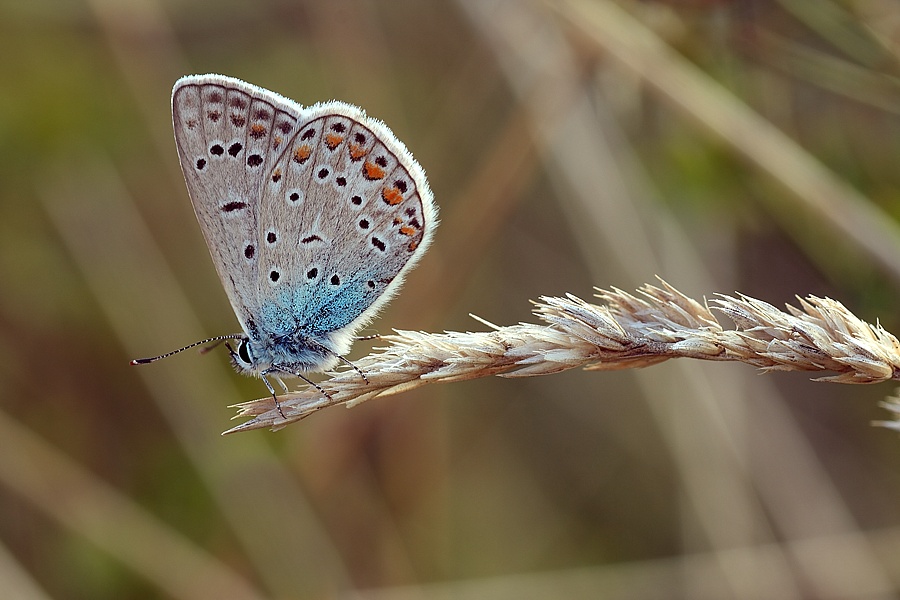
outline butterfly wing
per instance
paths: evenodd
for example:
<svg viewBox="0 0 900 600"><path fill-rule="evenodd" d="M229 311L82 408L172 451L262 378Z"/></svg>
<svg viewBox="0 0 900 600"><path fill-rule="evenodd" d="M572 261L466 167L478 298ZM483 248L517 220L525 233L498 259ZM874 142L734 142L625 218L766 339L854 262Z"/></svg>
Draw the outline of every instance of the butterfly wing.
<svg viewBox="0 0 900 600"><path fill-rule="evenodd" d="M173 89L173 120L179 156L193 206L220 278L237 316L266 363L313 367L327 364L319 359L301 358L312 345L339 355L348 351L353 333L371 319L400 286L404 276L429 246L438 215L424 172L405 147L382 122L368 117L360 108L336 101L305 108L273 92L224 76L204 75L181 78Z"/></svg>
<svg viewBox="0 0 900 600"><path fill-rule="evenodd" d="M264 182L284 147L285 141L296 128L302 108L286 98L235 79L217 75L186 76L175 83L172 99L173 123L178 154L192 203L219 276L234 310L245 331L252 334L255 327L253 316L260 309L257 287L260 194Z"/></svg>
<svg viewBox="0 0 900 600"><path fill-rule="evenodd" d="M308 338L339 355L347 352L354 332L370 320L399 287L406 272L416 263L430 242L436 222L436 210L424 171L384 124L368 117L357 107L339 102L330 102L309 107L285 153L280 156L263 186L259 220L259 249L258 290L265 296L260 315L265 328L277 335L292 334Z"/></svg>

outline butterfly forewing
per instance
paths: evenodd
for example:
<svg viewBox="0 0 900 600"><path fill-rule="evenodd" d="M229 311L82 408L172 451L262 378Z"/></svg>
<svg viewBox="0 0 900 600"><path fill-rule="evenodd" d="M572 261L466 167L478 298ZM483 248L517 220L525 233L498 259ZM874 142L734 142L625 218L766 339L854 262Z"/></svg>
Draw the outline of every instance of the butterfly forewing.
<svg viewBox="0 0 900 600"><path fill-rule="evenodd" d="M298 116L277 97L266 97L250 87L226 78L207 76L184 78L176 84L173 94L173 123L179 156L191 200L218 273L234 309L245 330L253 328L252 316L260 306L257 291L259 198L263 182L285 144L286 133L294 131Z"/></svg>

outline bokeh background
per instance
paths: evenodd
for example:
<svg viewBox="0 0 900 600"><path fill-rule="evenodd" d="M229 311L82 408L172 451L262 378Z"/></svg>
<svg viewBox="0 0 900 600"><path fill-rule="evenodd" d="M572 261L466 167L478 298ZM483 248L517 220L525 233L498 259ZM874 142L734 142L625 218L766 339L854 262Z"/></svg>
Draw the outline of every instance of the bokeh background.
<svg viewBox="0 0 900 600"><path fill-rule="evenodd" d="M531 320L529 299L570 292L588 299L596 286L633 289L659 275L694 298L739 291L780 306L808 293L836 297L861 317L900 333L900 3L890 0L454 1L6 0L0 3L0 591L7 598L894 598L900 596L900 437L870 425L893 386L843 386L811 382L806 374L758 374L745 365L672 362L636 372L574 372L523 380L489 379L428 387L347 410L333 408L276 433L257 431L222 438L236 403L265 395L263 384L231 373L222 349L204 357L189 353L140 369L127 361L237 328L190 207L172 140L169 99L172 83L183 74L215 72L236 76L307 104L338 97L386 121L426 168L443 218L434 246L372 329L483 330L469 312L501 325ZM372 343L357 343L351 356L362 356Z"/></svg>

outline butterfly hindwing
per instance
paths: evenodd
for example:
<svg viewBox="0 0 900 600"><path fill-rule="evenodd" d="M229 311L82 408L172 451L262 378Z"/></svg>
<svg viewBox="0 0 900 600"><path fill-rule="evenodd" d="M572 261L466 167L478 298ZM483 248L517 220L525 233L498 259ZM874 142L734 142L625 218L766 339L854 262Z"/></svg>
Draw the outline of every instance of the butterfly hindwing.
<svg viewBox="0 0 900 600"><path fill-rule="evenodd" d="M299 125L298 133L273 170L280 177L267 179L263 193L260 225L265 243L261 243L261 265L269 265L258 272L260 290L270 286L274 292L262 313L273 330L298 330L337 352L344 350L340 331L357 329L387 300L426 238L426 224L422 194L431 202L424 175L403 164L407 157L399 154L395 140L392 152L382 140L384 126L365 115L360 109L343 103L333 102L312 107L309 119Z"/></svg>

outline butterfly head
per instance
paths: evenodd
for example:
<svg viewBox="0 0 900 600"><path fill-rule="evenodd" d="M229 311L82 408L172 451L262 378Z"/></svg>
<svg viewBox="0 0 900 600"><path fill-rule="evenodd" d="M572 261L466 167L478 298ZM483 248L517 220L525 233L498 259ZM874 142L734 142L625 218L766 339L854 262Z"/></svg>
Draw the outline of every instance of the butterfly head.
<svg viewBox="0 0 900 600"><path fill-rule="evenodd" d="M238 373L250 375L257 374L263 369L258 368L258 363L252 350L252 343L248 336L237 339L236 347L232 347L230 343L225 344L229 353L232 365Z"/></svg>
<svg viewBox="0 0 900 600"><path fill-rule="evenodd" d="M253 376L260 376L266 372L277 371L288 376L303 372L318 372L327 370L335 366L340 358L327 337L320 341L305 336L293 334L270 339L260 340L244 335L234 338L236 345L226 344L233 367L238 373Z"/></svg>

